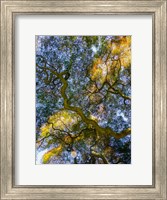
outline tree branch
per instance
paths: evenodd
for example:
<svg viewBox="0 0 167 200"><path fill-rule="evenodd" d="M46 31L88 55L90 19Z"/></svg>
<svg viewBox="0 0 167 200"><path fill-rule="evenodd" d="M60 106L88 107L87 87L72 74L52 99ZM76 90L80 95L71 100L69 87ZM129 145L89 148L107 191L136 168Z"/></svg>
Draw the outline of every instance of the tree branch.
<svg viewBox="0 0 167 200"><path fill-rule="evenodd" d="M68 82L67 81L63 76L64 75L66 71L59 73L45 66L46 67L41 67L43 68L50 71L51 72L57 76L60 80L62 84L61 90L60 90L62 98L64 99L64 108L68 110L76 112L87 125L90 126L90 125L94 127L99 134L109 134L117 139L123 138L124 137L129 134L130 134L131 130L130 132L129 129L128 129L123 132L119 134L114 132L111 128L103 128L98 125L95 121L86 117L81 109L81 108L73 106L70 105L69 100L66 94L66 90L68 86ZM110 86L111 86L111 84L107 82Z"/></svg>

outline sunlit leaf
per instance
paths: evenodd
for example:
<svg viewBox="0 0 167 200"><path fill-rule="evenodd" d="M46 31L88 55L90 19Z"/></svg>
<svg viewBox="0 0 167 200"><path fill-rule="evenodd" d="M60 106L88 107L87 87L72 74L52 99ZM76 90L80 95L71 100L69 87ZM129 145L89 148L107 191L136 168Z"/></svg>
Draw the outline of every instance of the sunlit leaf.
<svg viewBox="0 0 167 200"><path fill-rule="evenodd" d="M44 154L43 158L43 162L44 164L48 163L52 156L57 156L61 154L63 147L62 149L62 145L60 145L57 147L52 149L46 153Z"/></svg>
<svg viewBox="0 0 167 200"><path fill-rule="evenodd" d="M77 155L77 152L76 151L72 151L71 154L71 155L74 159Z"/></svg>

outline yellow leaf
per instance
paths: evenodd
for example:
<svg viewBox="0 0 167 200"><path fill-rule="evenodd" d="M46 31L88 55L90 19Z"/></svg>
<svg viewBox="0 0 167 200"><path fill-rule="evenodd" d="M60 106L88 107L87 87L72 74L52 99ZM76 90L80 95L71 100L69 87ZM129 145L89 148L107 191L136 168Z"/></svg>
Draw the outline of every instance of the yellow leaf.
<svg viewBox="0 0 167 200"><path fill-rule="evenodd" d="M94 120L94 121L98 122L98 118L96 116L92 115L90 115L90 119Z"/></svg>
<svg viewBox="0 0 167 200"><path fill-rule="evenodd" d="M131 36L118 36L117 38L116 36L116 41L112 41L108 46L109 49L111 49L111 54L114 56L116 56L116 54L121 61L121 65L125 67L129 67L131 64Z"/></svg>
<svg viewBox="0 0 167 200"><path fill-rule="evenodd" d="M105 80L105 78L107 71L107 67L103 60L100 58L96 58L92 67L90 71L90 76L92 81L97 81L101 83L102 85Z"/></svg>
<svg viewBox="0 0 167 200"><path fill-rule="evenodd" d="M72 138L69 136L65 136L64 139L65 142L69 144L72 142Z"/></svg>
<svg viewBox="0 0 167 200"><path fill-rule="evenodd" d="M121 51L120 46L119 44L113 43L112 46L112 50L111 51L112 55L119 55Z"/></svg>
<svg viewBox="0 0 167 200"><path fill-rule="evenodd" d="M71 155L74 159L77 155L77 152L76 151L72 151L71 154Z"/></svg>
<svg viewBox="0 0 167 200"><path fill-rule="evenodd" d="M121 65L127 68L128 67L131 65L131 52L132 51L128 50L127 51L123 53L120 57L121 63Z"/></svg>
<svg viewBox="0 0 167 200"><path fill-rule="evenodd" d="M48 163L48 162L51 158L53 156L57 156L61 154L62 150L62 145L60 145L57 147L52 149L43 155L43 162L44 164Z"/></svg>
<svg viewBox="0 0 167 200"><path fill-rule="evenodd" d="M75 124L78 123L78 117L79 117L76 113L68 111L69 110L62 110L64 111L60 111L51 116L50 117L48 121L49 123L44 124L40 129L41 133L41 136L44 137L51 132L54 131L54 128L61 129L59 130L63 130L67 127L70 127Z"/></svg>
<svg viewBox="0 0 167 200"><path fill-rule="evenodd" d="M41 127L41 135L42 137L46 137L48 133L49 133L52 126L51 124L45 124L45 125Z"/></svg>

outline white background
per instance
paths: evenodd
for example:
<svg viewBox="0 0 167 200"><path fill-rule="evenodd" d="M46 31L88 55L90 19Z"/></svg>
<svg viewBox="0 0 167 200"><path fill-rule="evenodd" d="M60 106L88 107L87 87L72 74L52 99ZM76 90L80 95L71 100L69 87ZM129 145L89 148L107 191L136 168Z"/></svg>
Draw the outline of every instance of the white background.
<svg viewBox="0 0 167 200"><path fill-rule="evenodd" d="M16 152L15 156L16 160L15 166L16 170L16 184L19 185L152 185L152 20L151 16L137 16L132 15L126 16L41 16L25 16L17 16L15 25L16 29L15 37L16 55L15 75L16 85L16 128L15 132L16 136ZM104 165L35 165L35 35L132 35L132 164Z"/></svg>

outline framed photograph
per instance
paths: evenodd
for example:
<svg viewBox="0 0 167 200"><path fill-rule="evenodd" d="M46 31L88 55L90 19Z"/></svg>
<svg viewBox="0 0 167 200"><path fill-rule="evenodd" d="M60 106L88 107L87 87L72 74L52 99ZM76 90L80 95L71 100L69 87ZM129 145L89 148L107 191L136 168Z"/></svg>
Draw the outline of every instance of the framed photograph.
<svg viewBox="0 0 167 200"><path fill-rule="evenodd" d="M131 144L130 140L131 126L130 120L131 116L131 36L69 36L41 35L36 37L36 134L37 132L36 141L37 145L36 150L36 163L39 164L123 164L131 164Z"/></svg>
<svg viewBox="0 0 167 200"><path fill-rule="evenodd" d="M1 199L158 199L167 200L166 181L167 177L166 146L166 30L166 0L134 1L55 1L5 1L1 0L1 146Z"/></svg>

